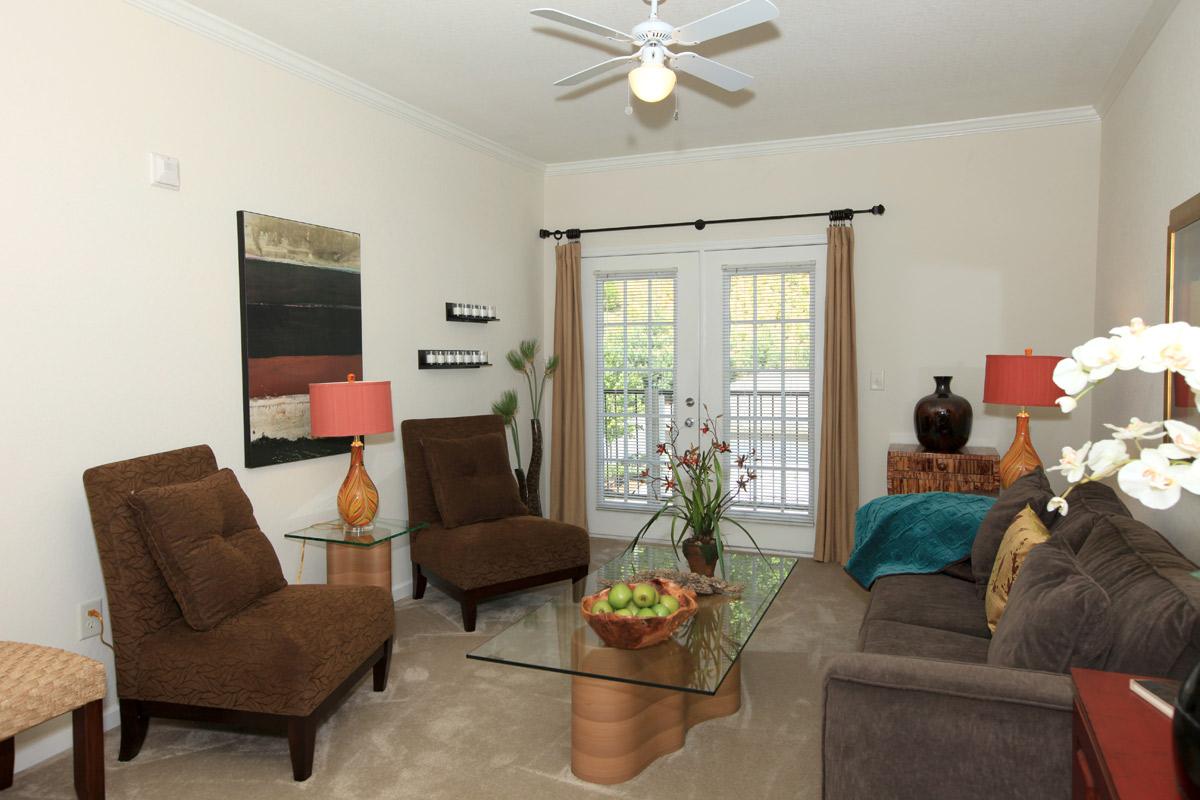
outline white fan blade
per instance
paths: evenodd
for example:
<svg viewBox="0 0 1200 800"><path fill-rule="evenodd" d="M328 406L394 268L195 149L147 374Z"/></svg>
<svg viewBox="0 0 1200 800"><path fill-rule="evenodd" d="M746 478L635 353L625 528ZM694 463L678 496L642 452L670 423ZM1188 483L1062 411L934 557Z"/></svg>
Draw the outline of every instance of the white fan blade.
<svg viewBox="0 0 1200 800"><path fill-rule="evenodd" d="M673 34L673 41L680 44L693 45L773 20L779 16L779 9L769 0L744 0L738 4L676 29Z"/></svg>
<svg viewBox="0 0 1200 800"><path fill-rule="evenodd" d="M540 8L530 11L535 15L553 21L623 42L634 42L633 38L628 34L598 23L554 9Z"/></svg>
<svg viewBox="0 0 1200 800"><path fill-rule="evenodd" d="M670 66L678 70L692 75L728 91L735 92L748 87L753 80L752 76L716 62L691 52L683 52L673 57L670 61Z"/></svg>
<svg viewBox="0 0 1200 800"><path fill-rule="evenodd" d="M556 81L554 85L561 86L576 85L612 69L621 64L626 64L638 58L636 54L628 56L610 59L594 66Z"/></svg>

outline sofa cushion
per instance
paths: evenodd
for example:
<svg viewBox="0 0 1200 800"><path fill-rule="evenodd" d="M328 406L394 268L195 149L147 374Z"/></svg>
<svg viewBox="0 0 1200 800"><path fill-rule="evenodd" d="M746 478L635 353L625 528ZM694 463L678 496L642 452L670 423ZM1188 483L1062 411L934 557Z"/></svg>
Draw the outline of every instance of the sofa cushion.
<svg viewBox="0 0 1200 800"><path fill-rule="evenodd" d="M161 701L287 715L308 715L394 632L394 610L389 592L377 586L295 585L263 597L207 632L196 632L181 620L143 639L137 659L137 689L132 699Z"/></svg>
<svg viewBox="0 0 1200 800"><path fill-rule="evenodd" d="M1156 531L1129 517L1110 515L1099 519L1077 555L1081 568L1105 590L1111 602L1112 645L1104 664L1105 670L1161 676L1183 679L1200 659L1200 581L1190 575L1197 568Z"/></svg>
<svg viewBox="0 0 1200 800"><path fill-rule="evenodd" d="M576 526L535 516L520 516L471 524L451 529L431 528L414 533L411 543L411 557L414 562L462 589L471 589L548 573L587 566L591 557L587 531Z"/></svg>
<svg viewBox="0 0 1200 800"><path fill-rule="evenodd" d="M859 649L864 652L880 654L977 663L987 662L989 641L976 636L886 620L873 620L865 623L860 630Z"/></svg>
<svg viewBox="0 0 1200 800"><path fill-rule="evenodd" d="M1067 496L1068 506L1068 515L1055 514L1049 526L1053 539L1064 541L1076 554L1092 530L1098 518L1108 515L1131 517L1130 512L1111 487L1103 483L1089 482L1076 484Z"/></svg>
<svg viewBox="0 0 1200 800"><path fill-rule="evenodd" d="M1027 557L1033 549L1049 540L1050 532L1028 505L1017 516L1007 530L996 555L985 601L985 609L988 627L994 632L1005 610L1009 596Z"/></svg>
<svg viewBox="0 0 1200 800"><path fill-rule="evenodd" d="M984 598L999 546L1009 526L1018 513L1029 505L1045 525L1049 525L1055 513L1047 510L1046 506L1054 494L1043 470L1038 468L1024 475L1003 491L982 522L974 540L971 553L971 562L977 588L977 594L980 600Z"/></svg>
<svg viewBox="0 0 1200 800"><path fill-rule="evenodd" d="M437 507L444 527L453 528L472 523L528 514L527 508L521 502L516 481L509 464L506 439L503 433L489 433L469 437L450 439L427 438L423 440L424 455Z"/></svg>
<svg viewBox="0 0 1200 800"><path fill-rule="evenodd" d="M970 582L972 589L974 589L974 576L971 563L969 557L960 561L948 565L942 569L940 573L960 580Z"/></svg>
<svg viewBox="0 0 1200 800"><path fill-rule="evenodd" d="M1108 595L1092 578L1083 572L1068 544L1054 540L1030 552L1011 591L1006 609L998 624L988 652L988 663L992 665L1064 673L1072 667L1102 669L1111 644L1112 635Z"/></svg>
<svg viewBox="0 0 1200 800"><path fill-rule="evenodd" d="M990 636L983 605L976 596L974 581L966 581L944 574L928 575L899 575L880 578L874 585L864 621L886 620L970 635L986 639Z"/></svg>
<svg viewBox="0 0 1200 800"><path fill-rule="evenodd" d="M193 629L206 632L253 601L286 585L275 551L258 526L250 502L230 469L223 469L197 481L139 490L131 494L128 500L147 545L181 609L184 619Z"/></svg>

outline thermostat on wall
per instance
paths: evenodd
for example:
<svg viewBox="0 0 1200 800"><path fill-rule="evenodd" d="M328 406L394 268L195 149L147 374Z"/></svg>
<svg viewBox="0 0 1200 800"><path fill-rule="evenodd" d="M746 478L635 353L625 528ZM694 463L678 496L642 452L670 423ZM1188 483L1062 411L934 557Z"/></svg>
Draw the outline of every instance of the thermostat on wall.
<svg viewBox="0 0 1200 800"><path fill-rule="evenodd" d="M180 180L180 167L178 158L156 153L150 153L151 172L150 177L151 185L175 190L179 190L181 185Z"/></svg>

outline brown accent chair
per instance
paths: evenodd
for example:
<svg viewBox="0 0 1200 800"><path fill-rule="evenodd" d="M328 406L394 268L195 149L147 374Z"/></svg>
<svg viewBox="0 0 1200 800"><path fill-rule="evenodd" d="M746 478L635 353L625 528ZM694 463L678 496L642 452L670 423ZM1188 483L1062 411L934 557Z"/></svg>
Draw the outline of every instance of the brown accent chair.
<svg viewBox="0 0 1200 800"><path fill-rule="evenodd" d="M428 527L410 536L414 599L422 598L428 582L460 602L465 632L475 631L477 603L493 597L562 580L573 580L576 599L580 599L590 560L588 532L577 526L533 516L517 516L446 528L438 511L422 445L424 438L451 439L494 433L506 434L503 422L497 414L464 417L406 420L401 424L410 522L428 522Z"/></svg>
<svg viewBox="0 0 1200 800"><path fill-rule="evenodd" d="M109 601L109 618L114 644L121 727L119 761L131 761L140 751L151 716L222 723L287 731L294 779L301 782L311 776L317 724L373 668L375 692L386 689L394 629L394 607L389 592L373 586L290 585L260 598L208 631L198 632L187 624L136 523L126 497L139 489L196 481L218 470L210 447L195 446L87 469L83 476Z"/></svg>

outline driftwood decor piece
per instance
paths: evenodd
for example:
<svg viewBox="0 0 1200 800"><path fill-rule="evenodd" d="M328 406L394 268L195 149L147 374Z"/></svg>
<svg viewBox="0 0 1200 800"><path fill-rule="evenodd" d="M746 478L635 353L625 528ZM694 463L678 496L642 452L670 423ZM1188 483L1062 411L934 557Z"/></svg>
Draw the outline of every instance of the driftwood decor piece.
<svg viewBox="0 0 1200 800"><path fill-rule="evenodd" d="M697 573L664 568L639 571L623 581L631 585L637 583L658 580L670 581L694 592L698 595L726 595L733 596L740 595L744 588L743 584L728 582L718 578ZM616 583L616 579L601 578L599 581L602 586L609 587Z"/></svg>

